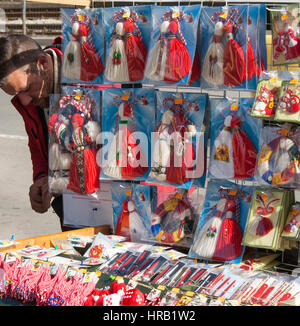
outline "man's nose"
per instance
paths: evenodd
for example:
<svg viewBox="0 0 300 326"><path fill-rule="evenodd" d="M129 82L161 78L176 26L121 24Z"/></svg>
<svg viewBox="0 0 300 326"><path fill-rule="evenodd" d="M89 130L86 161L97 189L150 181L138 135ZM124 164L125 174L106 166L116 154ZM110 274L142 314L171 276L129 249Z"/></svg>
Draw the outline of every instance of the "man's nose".
<svg viewBox="0 0 300 326"><path fill-rule="evenodd" d="M32 97L25 93L23 94L19 94L18 97L22 105L26 106L30 104L32 100Z"/></svg>

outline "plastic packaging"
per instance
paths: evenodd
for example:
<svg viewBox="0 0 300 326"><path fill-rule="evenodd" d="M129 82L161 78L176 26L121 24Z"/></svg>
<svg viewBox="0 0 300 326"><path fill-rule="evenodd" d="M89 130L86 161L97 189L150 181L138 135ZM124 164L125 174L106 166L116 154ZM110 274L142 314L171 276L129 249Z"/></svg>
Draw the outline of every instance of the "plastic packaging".
<svg viewBox="0 0 300 326"><path fill-rule="evenodd" d="M285 64L300 62L300 38L299 29L300 25L299 21L300 11L299 5L292 5L284 7L278 8L274 8L271 12L271 18L272 40L273 38L272 47L272 60L274 65Z"/></svg>
<svg viewBox="0 0 300 326"><path fill-rule="evenodd" d="M225 261L229 261L237 263L241 261L244 250L242 244L243 232L246 222L250 199L253 191L252 187L244 186L240 186L224 180L211 180L208 184L204 203L201 215L197 226L192 245L189 251L189 256L193 258L196 257L208 260Z"/></svg>
<svg viewBox="0 0 300 326"><path fill-rule="evenodd" d="M281 126L266 126L262 129L255 173L255 180L261 185L287 187L291 188L299 186L299 154L300 129L293 125L285 124Z"/></svg>
<svg viewBox="0 0 300 326"><path fill-rule="evenodd" d="M280 92L279 96L279 100L277 108L274 119L276 121L282 121L289 122L300 123L300 76L299 72L293 72L293 77L289 80L284 80L282 83Z"/></svg>
<svg viewBox="0 0 300 326"><path fill-rule="evenodd" d="M111 182L111 192L113 203L113 216L114 234L126 237L128 241L137 242L143 242L150 230L150 222L151 210L150 203L151 191L152 191L150 186L139 184L121 182Z"/></svg>
<svg viewBox="0 0 300 326"><path fill-rule="evenodd" d="M153 27L145 71L145 77L143 83L148 84L162 85L171 84L187 84L190 82L191 70L194 60L196 49L198 22L199 20L200 6L180 6L176 7L156 6L151 6L153 21Z"/></svg>
<svg viewBox="0 0 300 326"><path fill-rule="evenodd" d="M243 244L251 247L264 248L278 250L283 250L283 246L284 244L280 236L291 205L294 201L294 193L289 190L267 188L257 187L254 191L248 216L243 240Z"/></svg>
<svg viewBox="0 0 300 326"><path fill-rule="evenodd" d="M109 8L104 8L104 23L106 34L106 59L104 75L104 82L109 82L128 83L139 82L143 79L147 56L149 39L151 32L151 26L152 20L150 6L130 6L132 7Z"/></svg>
<svg viewBox="0 0 300 326"><path fill-rule="evenodd" d="M94 194L99 188L99 177L100 169L96 161L97 146L96 145L96 138L100 132L99 113L99 92L80 88L64 87L62 98L54 97L51 106L49 122L49 142L49 186L51 191L61 193L66 189L82 194Z"/></svg>
<svg viewBox="0 0 300 326"><path fill-rule="evenodd" d="M258 45L261 38L256 27L262 21L266 21L260 6L246 5L239 6L207 7L202 8L200 20L202 24L202 30L201 34L202 44L202 50L201 57L202 61L201 68L201 84L202 88L227 89L233 88L238 89L255 89L257 79L260 73L265 68L262 63L265 59L266 51L264 42ZM259 25L263 28L263 25Z"/></svg>
<svg viewBox="0 0 300 326"><path fill-rule="evenodd" d="M208 127L203 124L206 123L206 112L207 98L204 94L181 93L157 92L157 104L156 125L152 139L151 171L147 180L149 182L188 188L194 180L196 186L204 186L206 175L206 147Z"/></svg>
<svg viewBox="0 0 300 326"><path fill-rule="evenodd" d="M298 238L300 229L299 230L300 224L300 202L295 202L297 203L293 204L289 211L289 213L281 234L281 237L288 239L296 239Z"/></svg>
<svg viewBox="0 0 300 326"><path fill-rule="evenodd" d="M67 83L100 84L102 80L104 50L104 36L102 20L102 9L78 9L74 10L70 9L62 9L63 29L63 52L62 75L62 82Z"/></svg>
<svg viewBox="0 0 300 326"><path fill-rule="evenodd" d="M154 128L155 114L155 107L154 103L155 99L153 90L143 89L116 89L114 90L103 90L103 97L102 120L102 138L97 140L98 144L104 145L99 153L98 160L101 165L101 179L128 180L146 180L149 170L151 145L150 147L151 132Z"/></svg>
<svg viewBox="0 0 300 326"><path fill-rule="evenodd" d="M259 137L262 126L262 122L249 116L247 112L251 109L254 99L248 98L236 100L228 99L211 99L210 104L213 109L211 113L211 142L210 147L211 149L209 171L209 176L222 179L253 179L256 163L256 159L259 143Z"/></svg>

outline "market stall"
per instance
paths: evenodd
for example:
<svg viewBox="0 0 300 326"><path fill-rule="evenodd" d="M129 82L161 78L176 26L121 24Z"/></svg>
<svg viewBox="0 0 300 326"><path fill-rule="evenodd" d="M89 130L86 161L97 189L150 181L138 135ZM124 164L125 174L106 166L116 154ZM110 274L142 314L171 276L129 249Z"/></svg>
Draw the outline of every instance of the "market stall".
<svg viewBox="0 0 300 326"><path fill-rule="evenodd" d="M291 3L283 5L252 3L240 5L233 2L221 4L188 1L169 6L168 2L125 6L97 6L94 0L92 9L62 9L63 58L62 73L62 93L51 95L49 126L49 189L55 194L62 194L64 201L64 225L77 228L73 231L30 239L1 241L0 246L0 293L4 300L12 299L30 305L83 306L263 306L299 305L300 295L299 263L300 213L298 190L300 186L300 114L300 5Z"/></svg>

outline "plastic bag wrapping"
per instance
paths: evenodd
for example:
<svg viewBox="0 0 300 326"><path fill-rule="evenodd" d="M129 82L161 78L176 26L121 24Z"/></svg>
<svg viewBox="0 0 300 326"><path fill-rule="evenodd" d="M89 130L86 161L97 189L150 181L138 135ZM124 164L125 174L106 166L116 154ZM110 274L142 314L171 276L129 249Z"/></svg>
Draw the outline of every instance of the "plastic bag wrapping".
<svg viewBox="0 0 300 326"><path fill-rule="evenodd" d="M101 166L101 179L128 180L146 180L149 171L151 148L150 144L151 132L154 128L155 114L155 96L154 90L142 89L116 89L114 90L103 90L103 97L102 120L102 134L97 143L103 145L97 158Z"/></svg>
<svg viewBox="0 0 300 326"><path fill-rule="evenodd" d="M52 101L50 109L50 114L48 127L49 131L49 188L52 193L62 193L67 189L80 194L94 194L99 188L99 177L100 169L96 161L96 151L97 153L96 139L100 132L100 103L99 92L81 88L63 87L61 96L55 95L51 97Z"/></svg>
<svg viewBox="0 0 300 326"><path fill-rule="evenodd" d="M134 183L118 182L111 182L111 192L113 204L113 216L114 234L126 237L128 241L137 242L141 242L146 239L151 227L151 206L150 208L151 203L152 189L150 186Z"/></svg>
<svg viewBox="0 0 300 326"><path fill-rule="evenodd" d="M281 237L288 239L297 240L299 236L299 234L300 228L299 230L300 222L300 203L296 201L292 206L289 211L288 216L282 231L281 233Z"/></svg>
<svg viewBox="0 0 300 326"><path fill-rule="evenodd" d="M153 195L151 203L152 212L150 218L150 228L146 240L153 242L167 244L177 247L189 248L192 242L194 232L201 210L204 198L203 193L203 189L195 187L191 187L190 190L186 189L160 185L152 186L153 190Z"/></svg>
<svg viewBox="0 0 300 326"><path fill-rule="evenodd" d="M279 100L275 114L274 121L282 121L289 122L300 123L300 81L299 83L300 77L300 73L297 71L291 73L291 78L282 82L281 88L279 96Z"/></svg>
<svg viewBox="0 0 300 326"><path fill-rule="evenodd" d="M148 49L152 26L151 10L150 6L132 6L128 7L104 8L104 23L106 39L106 58L104 76L104 83L116 82L121 83L133 83L139 82L143 79Z"/></svg>
<svg viewBox="0 0 300 326"><path fill-rule="evenodd" d="M300 6L296 4L286 6L279 8L274 8L271 12L271 19L272 41L272 59L273 65L287 64L292 63L296 63L300 62L300 31L299 33L300 23L299 19L300 15Z"/></svg>
<svg viewBox="0 0 300 326"><path fill-rule="evenodd" d="M62 80L63 83L102 84L102 77L104 57L104 35L102 19L102 9L98 8L99 9L62 9L63 46Z"/></svg>
<svg viewBox="0 0 300 326"><path fill-rule="evenodd" d="M220 179L247 179L252 180L255 172L257 152L259 147L259 137L262 126L262 121L253 118L247 114L253 105L253 98L243 98L236 100L226 98L224 99L211 99L210 104L213 109L211 111L211 141L210 146L211 152L209 166L209 177Z"/></svg>
<svg viewBox="0 0 300 326"><path fill-rule="evenodd" d="M161 92L157 92L157 109L155 122L156 124L151 140L151 171L146 181L167 185L189 188L194 181L196 186L204 186L206 175L206 158L207 138L208 128L206 118L207 96L203 94Z"/></svg>
<svg viewBox="0 0 300 326"><path fill-rule="evenodd" d="M143 83L147 84L162 85L178 84L185 85L189 83L196 50L198 24L200 11L200 6L195 6L179 6L175 7L159 6L151 6L152 14L152 30Z"/></svg>
<svg viewBox="0 0 300 326"><path fill-rule="evenodd" d="M264 29L263 23L265 20L265 16L259 5L242 5L238 6L210 7L202 7L200 19L202 25L201 34L202 43L201 60L201 85L203 88L224 89L255 89L258 76L265 66L266 49L264 40L259 46L258 42L261 38L257 28L258 23Z"/></svg>
<svg viewBox="0 0 300 326"><path fill-rule="evenodd" d="M299 155L300 155L299 151L300 131L299 127L287 123L280 126L265 126L261 131L259 149L255 171L255 179L260 185L290 188L298 188L300 183Z"/></svg>
<svg viewBox="0 0 300 326"><path fill-rule="evenodd" d="M257 118L261 118L269 120L273 120L275 116L277 109L279 101L282 84L284 80L290 80L295 78L298 74L297 72L283 71L276 71L272 70L270 71L265 71L261 73L259 79L256 90L255 99L251 112L251 115Z"/></svg>
<svg viewBox="0 0 300 326"><path fill-rule="evenodd" d="M248 216L243 240L243 244L250 247L263 248L277 250L284 250L284 242L280 236L290 208L295 199L294 191L276 188L277 189L269 188L257 187L254 191Z"/></svg>
<svg viewBox="0 0 300 326"><path fill-rule="evenodd" d="M244 250L242 243L243 234L248 214L251 198L253 191L253 187L247 186L242 186L223 180L212 180L208 182L204 204L195 233L192 246L190 247L189 256L193 258L197 257L206 260L226 261L230 262L239 263L242 258Z"/></svg>

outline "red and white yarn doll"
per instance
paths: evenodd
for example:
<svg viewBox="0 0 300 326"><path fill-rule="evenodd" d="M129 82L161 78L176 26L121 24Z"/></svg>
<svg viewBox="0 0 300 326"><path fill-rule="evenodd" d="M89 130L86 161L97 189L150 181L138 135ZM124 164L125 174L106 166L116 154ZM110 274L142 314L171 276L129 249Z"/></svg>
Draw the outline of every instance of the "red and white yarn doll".
<svg viewBox="0 0 300 326"><path fill-rule="evenodd" d="M273 214L275 209L274 204L280 201L280 199L267 196L267 199L262 193L262 195L258 193L256 196L256 201L258 204L255 213L255 217L251 223L249 225L247 231L253 235L260 237L267 235L274 227L274 226L271 219L272 215Z"/></svg>
<svg viewBox="0 0 300 326"><path fill-rule="evenodd" d="M297 36L297 32L293 29L289 23L289 15L287 10L283 9L279 15L275 15L274 20L274 30L276 33L276 37L273 38L273 58L274 62L279 61L282 54L284 56L284 60L289 61L294 59L300 56L300 40Z"/></svg>
<svg viewBox="0 0 300 326"><path fill-rule="evenodd" d="M146 236L147 232L146 228L143 222L142 217L138 214L136 206L134 202L129 198L124 200L122 207L122 211L118 219L116 227L115 234L126 237L129 241L138 242L142 239L143 236Z"/></svg>
<svg viewBox="0 0 300 326"><path fill-rule="evenodd" d="M190 73L191 67L191 59L186 46L186 41L180 29L180 21L184 20L186 16L183 11L180 11L178 7L172 7L170 11L164 13L163 17L163 21L160 27L160 38L154 45L153 49L150 51L145 72L145 76L149 79L155 81L164 81L168 83L176 83L178 82Z"/></svg>
<svg viewBox="0 0 300 326"><path fill-rule="evenodd" d="M292 89L287 86L285 88L285 94L281 97L278 106L287 112L290 113L296 113L300 111L300 97L295 94ZM300 92L300 88L298 85L297 91L299 88L299 94Z"/></svg>
<svg viewBox="0 0 300 326"><path fill-rule="evenodd" d="M91 114L92 104L89 95L83 95L81 90L77 90L73 92L73 94L64 96L60 101L60 107L64 109L69 105L76 113L71 115L70 122L71 126L71 135L66 141L67 147L72 154L72 160L69 181L67 188L77 193L84 194L91 194L95 192L99 189L99 179L100 169L96 161L96 139L100 131L100 127L98 123L92 120L90 114Z"/></svg>
<svg viewBox="0 0 300 326"><path fill-rule="evenodd" d="M155 134L155 141L153 146L152 155L152 167L149 176L158 180L159 181L166 181L166 169L170 162L170 143L171 125L174 115L171 110L167 110L163 115L159 123L154 130Z"/></svg>
<svg viewBox="0 0 300 326"><path fill-rule="evenodd" d="M138 14L134 11L131 11L129 7L125 7L121 10L115 12L114 19L117 23L111 40L109 53L105 69L105 76L109 81L116 82L136 81L143 80L147 54L147 49L143 41L141 32L136 22L139 18Z"/></svg>
<svg viewBox="0 0 300 326"><path fill-rule="evenodd" d="M211 259L214 255L222 225L222 217L225 207L227 201L225 198L221 198L217 203L217 204L213 206L205 217L206 221L201 228L199 234L196 234L196 239L192 247L192 249L195 253L201 257Z"/></svg>
<svg viewBox="0 0 300 326"><path fill-rule="evenodd" d="M65 141L67 132L67 128L69 121L61 114L57 114L55 113L50 116L48 124L49 136L50 143L49 148L49 168L50 172L49 179L49 191L57 193L61 193L65 190L67 186L69 181L69 177L70 169L72 158L70 153L67 149L65 145Z"/></svg>
<svg viewBox="0 0 300 326"><path fill-rule="evenodd" d="M191 179L192 175L188 175L189 171L192 173L193 166L194 152L192 144L190 140L196 133L196 126L188 118L185 113L183 108L177 106L174 111L174 115L171 123L172 127L171 137L172 135L170 158L170 163L166 170L166 181L173 184L183 184Z"/></svg>
<svg viewBox="0 0 300 326"><path fill-rule="evenodd" d="M218 239L214 253L212 259L216 260L227 261L233 260L241 255L243 250L242 241L243 236L241 228L239 224L240 217L239 214L239 204L237 199L232 196L228 196L227 199L224 210L224 215L219 233Z"/></svg>
<svg viewBox="0 0 300 326"><path fill-rule="evenodd" d="M214 30L214 41L210 45L205 56L202 69L202 76L206 82L213 86L220 86L224 85L223 59L224 55L224 47L222 42L223 32L223 22L216 22Z"/></svg>
<svg viewBox="0 0 300 326"><path fill-rule="evenodd" d="M245 79L246 75L246 67L245 58L242 47L240 45L233 37L233 23L229 20L224 23L224 27L223 29L225 36L227 40L224 50L223 64L224 80L224 85L229 86L237 86L242 83Z"/></svg>
<svg viewBox="0 0 300 326"><path fill-rule="evenodd" d="M254 176L257 156L257 151L255 147L250 138L242 128L241 124L241 120L237 115L233 115L231 120L232 136L232 146L234 169L234 179L242 179L249 178Z"/></svg>
<svg viewBox="0 0 300 326"><path fill-rule="evenodd" d="M143 175L148 171L148 163L143 149L134 136L135 129L134 126L134 112L133 106L138 102L137 96L135 101L131 102L127 100L122 100L118 110L118 114L116 118L116 124L113 138L111 142L107 160L102 166L102 170L105 175L115 179L134 179ZM131 120L132 127L129 126Z"/></svg>
<svg viewBox="0 0 300 326"><path fill-rule="evenodd" d="M225 119L223 128L214 141L212 151L209 170L212 175L217 178L228 179L233 178L235 174L234 168L233 151L233 145L232 138L233 140L231 123L232 119L232 115L228 115Z"/></svg>
<svg viewBox="0 0 300 326"><path fill-rule="evenodd" d="M73 80L84 81L92 81L102 73L103 67L100 57L96 50L89 26L90 24L90 19L88 15L82 12L78 11L70 17L70 21L72 24L72 31L69 42L64 50L62 72L65 77Z"/></svg>

